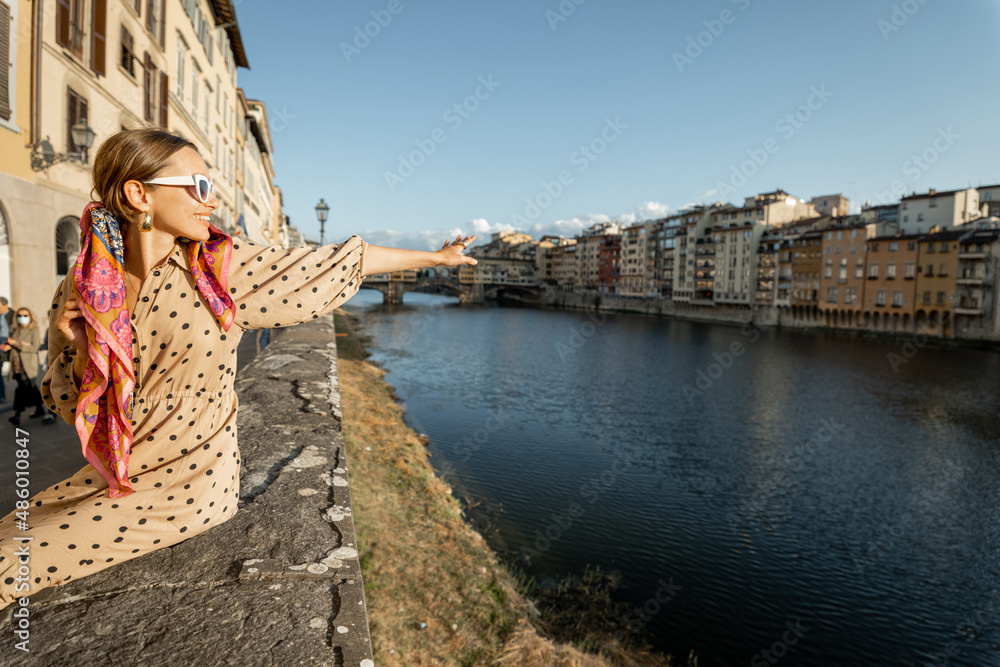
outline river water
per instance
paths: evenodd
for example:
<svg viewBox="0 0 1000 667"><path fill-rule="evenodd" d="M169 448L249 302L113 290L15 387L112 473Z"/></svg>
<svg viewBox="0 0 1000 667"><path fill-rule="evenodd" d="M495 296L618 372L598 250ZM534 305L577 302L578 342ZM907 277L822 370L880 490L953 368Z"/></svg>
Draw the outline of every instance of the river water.
<svg viewBox="0 0 1000 667"><path fill-rule="evenodd" d="M621 572L624 584L617 594L633 608L630 621L647 627L657 649L685 657L693 649L702 665L998 665L1000 657L1000 352L934 348L923 341L874 341L758 328L703 324L642 316L494 307L458 307L456 298L408 293L403 306L382 306L380 293L363 289L345 308L361 317L374 355L405 406L408 424L429 436L433 464L461 496L491 516L490 546L519 560L540 582L583 572L588 565Z"/></svg>

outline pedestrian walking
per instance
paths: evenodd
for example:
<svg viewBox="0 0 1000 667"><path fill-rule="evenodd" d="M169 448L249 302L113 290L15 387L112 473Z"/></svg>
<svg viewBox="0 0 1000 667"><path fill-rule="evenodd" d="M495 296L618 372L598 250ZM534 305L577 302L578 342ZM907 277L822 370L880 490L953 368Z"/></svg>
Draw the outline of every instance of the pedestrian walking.
<svg viewBox="0 0 1000 667"><path fill-rule="evenodd" d="M34 408L34 412L29 416L33 418L43 417L44 423L53 423L57 417L53 414L47 414L41 395L35 381L39 371L38 357L40 333L32 313L28 308L20 308L16 310L15 326L6 340L6 345L9 349L11 357L10 370L10 378L17 383L14 399L14 415L8 419L13 425L20 425L20 414L26 409Z"/></svg>
<svg viewBox="0 0 1000 667"><path fill-rule="evenodd" d="M78 431L87 465L76 474L22 502L28 513L29 532L17 531L14 512L0 519L0 609L19 597L74 580L190 538L234 517L239 497L240 454L237 445L237 398L233 388L237 346L244 330L287 326L318 319L355 295L364 276L438 265L474 264L477 260L461 254L473 237L458 238L436 251L401 250L370 245L355 234L341 244L292 249L231 239L209 223L218 204L206 164L192 142L159 129L124 130L106 139L93 162L93 188L103 201L88 204L81 219L82 249L73 270L58 289L50 313L50 366L42 385L43 399ZM32 536L30 591L15 593L15 537Z"/></svg>

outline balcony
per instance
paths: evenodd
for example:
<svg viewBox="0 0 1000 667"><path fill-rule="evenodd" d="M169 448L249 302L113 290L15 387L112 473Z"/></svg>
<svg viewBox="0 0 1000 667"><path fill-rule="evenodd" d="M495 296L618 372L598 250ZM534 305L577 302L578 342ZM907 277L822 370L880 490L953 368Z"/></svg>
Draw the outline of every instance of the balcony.
<svg viewBox="0 0 1000 667"><path fill-rule="evenodd" d="M983 277L970 276L968 277L961 277L956 280L956 283L960 285L970 285L974 286L978 285L982 285L984 281Z"/></svg>
<svg viewBox="0 0 1000 667"><path fill-rule="evenodd" d="M990 253L987 249L983 251L973 251L967 252L963 251L958 254L958 258L961 260L984 260L990 257Z"/></svg>
<svg viewBox="0 0 1000 667"><path fill-rule="evenodd" d="M974 307L956 306L954 309L954 313L958 315L980 316L983 315L983 311L982 307Z"/></svg>

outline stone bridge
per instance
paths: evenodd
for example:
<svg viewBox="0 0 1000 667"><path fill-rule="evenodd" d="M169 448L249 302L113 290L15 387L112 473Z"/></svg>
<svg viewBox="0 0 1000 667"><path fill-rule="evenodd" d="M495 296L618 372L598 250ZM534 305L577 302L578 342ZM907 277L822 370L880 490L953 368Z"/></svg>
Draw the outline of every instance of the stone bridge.
<svg viewBox="0 0 1000 667"><path fill-rule="evenodd" d="M434 292L442 292L459 298L461 304L484 302L484 292L482 284L460 283L457 277L425 275L421 275L415 281L397 280L373 280L374 276L365 278L361 287L380 291L383 295L383 303L392 304L403 304L403 294L411 291Z"/></svg>

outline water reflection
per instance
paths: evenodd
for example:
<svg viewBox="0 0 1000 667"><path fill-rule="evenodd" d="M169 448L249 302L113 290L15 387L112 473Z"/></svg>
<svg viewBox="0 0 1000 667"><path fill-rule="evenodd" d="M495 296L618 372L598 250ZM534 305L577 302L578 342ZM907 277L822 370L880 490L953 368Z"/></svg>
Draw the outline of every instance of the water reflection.
<svg viewBox="0 0 1000 667"><path fill-rule="evenodd" d="M810 629L788 653L787 665L923 664L950 641L962 647L949 665L995 664L1000 618L971 634L965 622L971 610L988 607L1000 572L997 474L1000 470L1000 355L991 352L923 347L905 363L891 363L902 343L675 321L639 316L485 307L467 309L444 297L407 294L407 305L390 309L378 305L381 295L363 290L347 307L361 313L378 347L373 351L406 405L408 423L430 436L433 461L460 493L490 509L493 546L515 558L534 548L530 571L540 577L582 572L587 563L622 571L629 588L621 594L640 606L666 576L684 587L648 624L660 649L683 655L694 648L703 665L745 663L780 636L789 621L798 619ZM584 514L541 551L537 539L575 501ZM498 410L506 419L473 449L469 440Z"/></svg>

